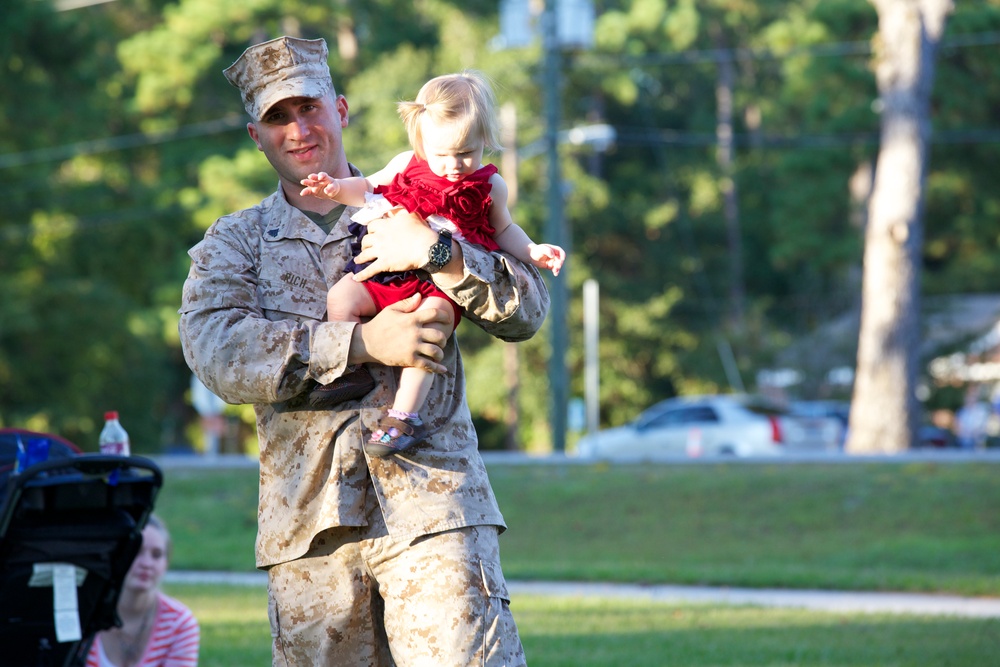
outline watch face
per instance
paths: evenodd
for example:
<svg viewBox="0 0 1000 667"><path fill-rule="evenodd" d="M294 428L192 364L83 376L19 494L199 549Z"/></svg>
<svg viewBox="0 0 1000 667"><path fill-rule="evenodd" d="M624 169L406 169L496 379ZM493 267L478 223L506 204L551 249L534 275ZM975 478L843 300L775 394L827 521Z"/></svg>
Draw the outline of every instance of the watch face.
<svg viewBox="0 0 1000 667"><path fill-rule="evenodd" d="M451 244L439 241L431 246L429 250L429 262L440 268L447 264L451 258L451 250L450 245Z"/></svg>

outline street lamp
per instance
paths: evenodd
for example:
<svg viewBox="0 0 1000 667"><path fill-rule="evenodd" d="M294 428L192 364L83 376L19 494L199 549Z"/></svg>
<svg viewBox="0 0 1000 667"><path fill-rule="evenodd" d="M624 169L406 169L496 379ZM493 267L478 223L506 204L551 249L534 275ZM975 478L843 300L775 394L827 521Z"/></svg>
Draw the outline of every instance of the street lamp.
<svg viewBox="0 0 1000 667"><path fill-rule="evenodd" d="M607 124L589 124L572 127L566 130L557 131L557 143L560 145L589 146L600 152L605 152L616 142L617 136L615 128ZM547 140L543 138L521 146L517 150L519 160L524 161L538 156L546 152Z"/></svg>

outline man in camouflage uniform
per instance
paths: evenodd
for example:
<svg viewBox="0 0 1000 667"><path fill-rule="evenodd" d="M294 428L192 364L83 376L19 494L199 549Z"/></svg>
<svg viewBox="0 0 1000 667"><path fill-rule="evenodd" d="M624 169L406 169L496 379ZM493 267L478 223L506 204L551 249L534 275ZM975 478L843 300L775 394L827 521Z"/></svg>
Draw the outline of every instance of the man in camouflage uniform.
<svg viewBox="0 0 1000 667"><path fill-rule="evenodd" d="M412 298L361 324L324 321L326 291L339 279L350 256L349 216L357 209L301 195L301 178L323 170L337 178L361 174L345 157L340 133L348 124L348 102L333 89L324 41L281 38L250 47L225 74L241 91L249 117L248 133L279 175L279 189L256 206L218 219L190 253L192 264L183 292L180 331L186 361L206 386L229 403L254 403L260 444L260 491L256 563L267 571L274 666L405 666L524 665L524 657L500 567L497 536L505 527L480 456L466 399L464 374L457 343L429 311L414 312L420 299ZM525 340L538 330L548 309L548 296L537 270L500 253L492 253L455 241L450 260L430 277L462 306L468 320L503 340ZM365 457L363 441L395 393L400 366L416 366L438 374L426 404L428 435L412 452L380 459ZM424 268L437 235L419 219L405 214L371 223L358 261L374 260L367 273ZM370 392L322 410L309 404L310 391L336 380L357 364L365 364L377 382Z"/></svg>

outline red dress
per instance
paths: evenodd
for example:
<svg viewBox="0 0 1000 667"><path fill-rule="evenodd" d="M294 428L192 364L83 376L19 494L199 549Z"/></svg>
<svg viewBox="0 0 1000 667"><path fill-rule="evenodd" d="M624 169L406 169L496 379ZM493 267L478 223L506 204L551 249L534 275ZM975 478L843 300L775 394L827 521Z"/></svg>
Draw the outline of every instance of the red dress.
<svg viewBox="0 0 1000 667"><path fill-rule="evenodd" d="M489 223L489 212L492 201L490 194L492 187L488 180L499 171L495 165L486 165L456 183L432 172L427 162L414 155L404 170L396 175L390 184L375 188L375 194L382 194L387 200L427 219L432 215L440 215L453 223L460 233L455 235L492 251L500 249L493 238L495 230Z"/></svg>
<svg viewBox="0 0 1000 667"><path fill-rule="evenodd" d="M436 226L432 216L441 216L450 222L454 236L493 251L500 248L493 238L495 231L489 221L489 211L492 204L490 179L498 170L495 165L485 165L460 181L454 182L433 173L426 162L414 155L404 170L397 174L391 183L374 189L374 194L381 195L393 205L401 206L409 212L431 220L432 226ZM382 273L364 282L378 310L420 291L425 297L432 295L452 300L429 280L422 278L414 271ZM367 230L365 225L353 222L348 229L356 236L352 249L355 255L360 252L362 239ZM356 274L368 264L358 265L351 260L349 267ZM461 309L452 301L455 311L455 327L461 316Z"/></svg>

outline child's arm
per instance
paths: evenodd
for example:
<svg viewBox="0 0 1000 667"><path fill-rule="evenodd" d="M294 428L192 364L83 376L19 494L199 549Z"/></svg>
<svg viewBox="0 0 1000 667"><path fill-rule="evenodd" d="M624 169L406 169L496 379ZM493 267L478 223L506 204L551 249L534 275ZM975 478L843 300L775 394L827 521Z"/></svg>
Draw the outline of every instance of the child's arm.
<svg viewBox="0 0 1000 667"><path fill-rule="evenodd" d="M494 174L490 180L492 187L490 194L492 201L489 214L491 224L495 231L493 238L502 250L509 253L521 261L543 269L550 269L554 275L558 275L565 260L565 252L561 247L550 244L535 244L523 229L513 222L507 204L508 191L506 184L498 174Z"/></svg>
<svg viewBox="0 0 1000 667"><path fill-rule="evenodd" d="M412 151L407 151L396 156L382 169L366 178L360 177L352 177L341 179L332 178L325 172L311 174L300 182L304 187L301 192L301 196L312 196L332 200L352 206L363 206L365 202L365 194L373 191L375 186L388 184L406 165L412 155Z"/></svg>
<svg viewBox="0 0 1000 667"><path fill-rule="evenodd" d="M325 172L313 173L300 181L303 188L300 194L304 196L312 196L335 201L352 206L362 206L365 202L365 194L373 190L373 186L365 177L352 177L341 179L332 178Z"/></svg>

